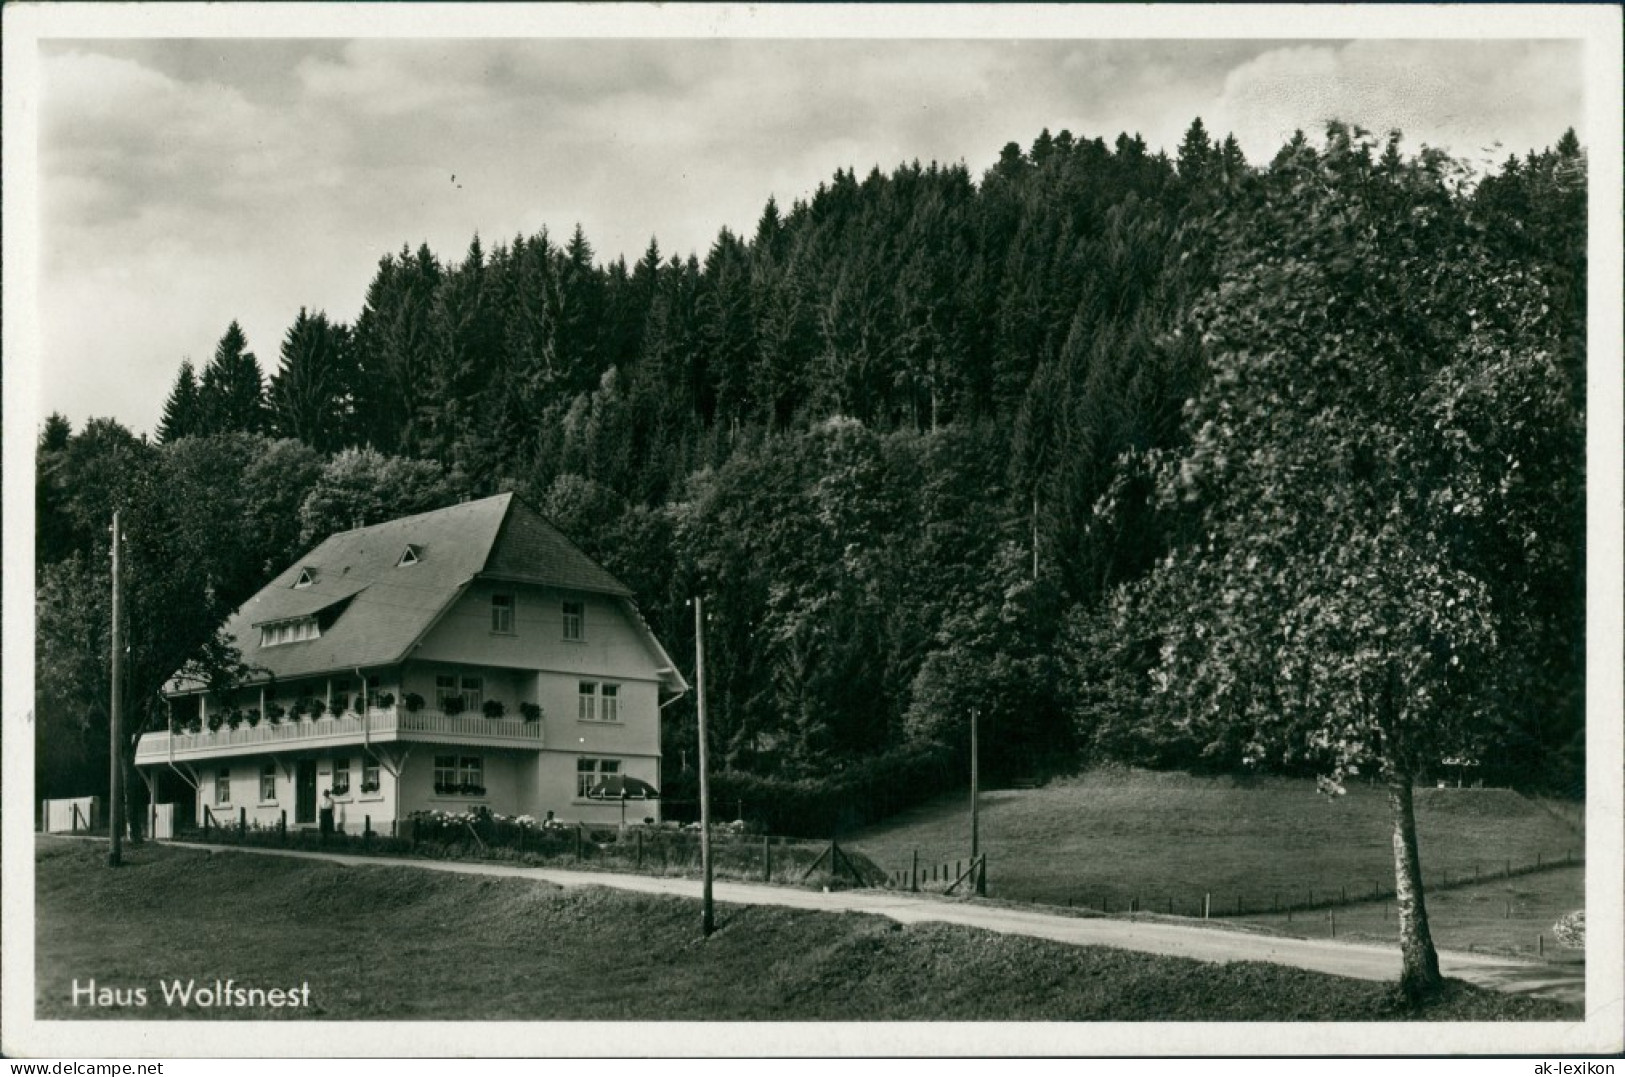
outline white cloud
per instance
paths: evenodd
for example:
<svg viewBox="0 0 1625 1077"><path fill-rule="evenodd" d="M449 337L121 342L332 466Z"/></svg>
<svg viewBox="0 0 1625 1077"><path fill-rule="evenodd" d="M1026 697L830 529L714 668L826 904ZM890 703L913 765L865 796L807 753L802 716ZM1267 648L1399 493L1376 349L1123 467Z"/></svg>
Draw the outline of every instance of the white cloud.
<svg viewBox="0 0 1625 1077"><path fill-rule="evenodd" d="M1553 143L1566 125L1580 119L1579 48L1566 42L1436 42L1367 40L1335 46L1305 46L1274 49L1238 67L1229 74L1212 114L1211 129L1233 131L1250 159L1267 161L1296 128L1316 137L1329 119L1338 119L1378 132L1400 129L1412 149L1426 142L1473 160L1495 141L1523 150Z"/></svg>
<svg viewBox="0 0 1625 1077"><path fill-rule="evenodd" d="M206 359L229 320L239 318L268 370L281 335L301 304L353 319L379 256L424 241L445 259L458 259L477 230L489 244L546 227L562 239L579 220L601 258L638 257L652 234L667 254L706 251L722 225L749 234L769 193L786 207L842 167L888 169L905 160L964 162L978 177L1008 140L1028 145L1042 127L1110 140L1127 129L1170 151L1196 114L1217 134L1234 129L1253 161L1268 160L1288 132L1336 114L1375 129L1402 125L1413 147L1423 140L1474 150L1496 137L1520 149L1548 143L1578 117L1578 53L1562 44L1395 42L1336 44L1072 41L361 40L344 43L240 40L227 43L65 43L44 54L42 321L51 367L42 384L43 405L72 415L113 414L149 430L181 356ZM101 377L110 366L140 374Z"/></svg>

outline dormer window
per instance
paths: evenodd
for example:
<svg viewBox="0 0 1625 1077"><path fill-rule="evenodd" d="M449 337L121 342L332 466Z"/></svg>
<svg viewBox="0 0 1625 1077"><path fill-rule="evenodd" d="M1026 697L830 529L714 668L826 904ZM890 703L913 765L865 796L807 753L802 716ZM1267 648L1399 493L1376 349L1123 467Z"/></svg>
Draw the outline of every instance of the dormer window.
<svg viewBox="0 0 1625 1077"><path fill-rule="evenodd" d="M417 564L421 560L422 552L419 546L412 544L408 544L397 563L397 567L404 567Z"/></svg>
<svg viewBox="0 0 1625 1077"><path fill-rule="evenodd" d="M318 638L321 634L315 615L267 623L261 626L261 648L305 641Z"/></svg>
<svg viewBox="0 0 1625 1077"><path fill-rule="evenodd" d="M296 589L309 587L314 581L316 577L316 571L312 568L304 566L301 570L296 580L293 585Z"/></svg>

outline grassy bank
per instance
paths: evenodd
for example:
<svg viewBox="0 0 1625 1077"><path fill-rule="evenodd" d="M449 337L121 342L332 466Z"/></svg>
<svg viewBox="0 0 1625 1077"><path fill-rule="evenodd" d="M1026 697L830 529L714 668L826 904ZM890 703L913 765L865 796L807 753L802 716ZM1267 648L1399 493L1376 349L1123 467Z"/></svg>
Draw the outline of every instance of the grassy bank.
<svg viewBox="0 0 1625 1077"><path fill-rule="evenodd" d="M1210 895L1215 916L1276 907L1357 899L1393 885L1390 818L1383 790L1352 783L1346 796L1333 798L1317 793L1313 781L1272 778L1244 779L1129 770L1102 770L1032 789L985 792L980 809L981 847L989 854L989 894L1016 900L1126 909L1131 901L1153 911L1200 915L1204 895ZM1433 889L1501 874L1510 863L1514 872L1583 855L1583 833L1559 814L1510 790L1417 789L1416 810L1425 880ZM850 844L886 870L904 869L917 848L923 864L948 862L968 855L968 809L962 795L901 814L887 823L852 836ZM1583 904L1583 893L1576 888L1571 909Z"/></svg>
<svg viewBox="0 0 1625 1077"><path fill-rule="evenodd" d="M1578 1016L1561 1004L1508 997L1459 984L1421 1013L1404 1009L1387 986L1253 963L1221 966L1098 948L1082 948L943 925L905 926L866 916L723 906L717 935L700 940L696 902L591 889L568 891L526 880L482 878L383 866L349 867L314 861L148 846L131 849L121 870L104 867L105 849L91 844L42 837L37 856L37 1011L42 1018L235 1016L249 1018L544 1020L1306 1020L1554 1020ZM154 1004L142 1010L89 1010L71 1005L71 982L93 979L103 986L147 985L174 978L280 986L310 983L311 1010L209 1012Z"/></svg>

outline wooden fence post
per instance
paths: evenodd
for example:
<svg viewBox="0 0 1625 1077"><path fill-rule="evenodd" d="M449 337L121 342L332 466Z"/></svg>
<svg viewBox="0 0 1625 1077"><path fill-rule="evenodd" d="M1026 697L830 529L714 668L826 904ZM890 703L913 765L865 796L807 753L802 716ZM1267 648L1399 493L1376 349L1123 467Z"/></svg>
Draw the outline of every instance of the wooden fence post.
<svg viewBox="0 0 1625 1077"><path fill-rule="evenodd" d="M767 835L763 835L763 878L764 882L770 882L772 877L772 866L771 837Z"/></svg>
<svg viewBox="0 0 1625 1077"><path fill-rule="evenodd" d="M1205 892L1203 903L1203 919L1208 919L1210 914L1211 896L1210 892Z"/></svg>
<svg viewBox="0 0 1625 1077"><path fill-rule="evenodd" d="M363 843L363 847L364 851L370 852L371 846L372 830L370 820L370 814L364 816Z"/></svg>
<svg viewBox="0 0 1625 1077"><path fill-rule="evenodd" d="M910 892L918 892L919 888L919 856L917 846L912 852L912 856L910 874Z"/></svg>
<svg viewBox="0 0 1625 1077"><path fill-rule="evenodd" d="M239 841L243 841L246 836L246 807L239 807L239 818L238 831Z"/></svg>
<svg viewBox="0 0 1625 1077"><path fill-rule="evenodd" d="M279 838L279 843L285 846L287 839L287 830L286 809L280 809L278 826Z"/></svg>
<svg viewBox="0 0 1625 1077"><path fill-rule="evenodd" d="M575 841L574 845L575 859L580 862L582 855L582 827L579 822L575 829Z"/></svg>
<svg viewBox="0 0 1625 1077"><path fill-rule="evenodd" d="M1543 934L1537 934L1537 956L1543 957L1544 949L1544 943Z"/></svg>
<svg viewBox="0 0 1625 1077"><path fill-rule="evenodd" d="M640 871L643 865L644 851L644 833L640 828L636 835L636 866Z"/></svg>

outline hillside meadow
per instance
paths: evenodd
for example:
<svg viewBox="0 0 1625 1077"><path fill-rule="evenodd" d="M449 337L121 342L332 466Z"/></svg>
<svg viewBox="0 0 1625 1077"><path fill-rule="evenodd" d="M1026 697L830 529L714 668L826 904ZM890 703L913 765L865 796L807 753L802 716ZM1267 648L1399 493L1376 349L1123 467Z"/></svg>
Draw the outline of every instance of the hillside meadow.
<svg viewBox="0 0 1625 1077"><path fill-rule="evenodd" d="M1311 779L1195 775L1106 767L1035 788L984 791L980 806L980 843L988 858L988 896L1012 900L1128 911L1131 901L1143 910L1200 916L1205 896L1215 916L1262 912L1279 907L1350 903L1393 888L1390 810L1383 790L1352 781L1342 797L1320 793ZM1530 867L1583 859L1584 834L1577 815L1507 789L1418 788L1416 811L1424 879L1439 893L1475 878L1487 883L1512 868L1511 884L1541 890L1540 913L1583 906L1583 870L1519 874ZM850 844L887 871L907 870L917 849L922 865L955 864L969 855L968 795L945 797L849 837ZM1442 945L1448 945L1450 903L1441 901Z"/></svg>

